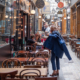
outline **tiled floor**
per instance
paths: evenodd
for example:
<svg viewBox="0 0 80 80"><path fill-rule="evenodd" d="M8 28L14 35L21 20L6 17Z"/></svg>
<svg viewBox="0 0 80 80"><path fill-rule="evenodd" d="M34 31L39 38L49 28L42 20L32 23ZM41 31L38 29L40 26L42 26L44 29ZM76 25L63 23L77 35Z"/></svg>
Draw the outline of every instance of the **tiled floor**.
<svg viewBox="0 0 80 80"><path fill-rule="evenodd" d="M58 80L80 80L80 61L78 57L77 59L77 57L73 51L71 49L70 45L67 45L68 49L73 60L73 61L74 62L70 63L65 55L63 57L60 61L60 65L61 67L60 72L60 76L59 74ZM49 75L52 74L51 62L49 62Z"/></svg>

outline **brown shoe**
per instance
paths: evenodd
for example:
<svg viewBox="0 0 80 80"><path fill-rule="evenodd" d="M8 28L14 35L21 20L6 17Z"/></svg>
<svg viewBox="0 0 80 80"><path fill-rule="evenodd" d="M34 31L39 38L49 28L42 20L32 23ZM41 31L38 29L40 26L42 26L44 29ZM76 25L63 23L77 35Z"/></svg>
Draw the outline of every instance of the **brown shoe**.
<svg viewBox="0 0 80 80"><path fill-rule="evenodd" d="M59 75L59 70L56 71L57 75L58 77Z"/></svg>
<svg viewBox="0 0 80 80"><path fill-rule="evenodd" d="M58 74L53 72L50 76L58 76L56 75Z"/></svg>
<svg viewBox="0 0 80 80"><path fill-rule="evenodd" d="M57 76L59 76L59 73L57 73Z"/></svg>

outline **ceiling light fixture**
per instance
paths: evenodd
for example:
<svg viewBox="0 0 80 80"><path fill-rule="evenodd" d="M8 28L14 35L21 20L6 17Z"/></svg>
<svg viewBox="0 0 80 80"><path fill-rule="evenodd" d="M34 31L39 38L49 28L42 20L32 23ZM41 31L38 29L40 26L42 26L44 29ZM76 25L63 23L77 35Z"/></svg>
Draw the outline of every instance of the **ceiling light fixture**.
<svg viewBox="0 0 80 80"><path fill-rule="evenodd" d="M35 14L35 10L31 10L31 14Z"/></svg>

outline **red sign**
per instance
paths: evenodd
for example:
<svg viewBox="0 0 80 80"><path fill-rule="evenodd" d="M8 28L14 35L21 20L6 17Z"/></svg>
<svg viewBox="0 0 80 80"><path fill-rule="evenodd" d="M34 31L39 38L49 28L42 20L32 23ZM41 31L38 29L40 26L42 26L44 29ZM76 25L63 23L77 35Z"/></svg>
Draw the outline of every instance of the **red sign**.
<svg viewBox="0 0 80 80"><path fill-rule="evenodd" d="M59 2L58 5L59 8L63 8L64 7L64 3L63 2Z"/></svg>

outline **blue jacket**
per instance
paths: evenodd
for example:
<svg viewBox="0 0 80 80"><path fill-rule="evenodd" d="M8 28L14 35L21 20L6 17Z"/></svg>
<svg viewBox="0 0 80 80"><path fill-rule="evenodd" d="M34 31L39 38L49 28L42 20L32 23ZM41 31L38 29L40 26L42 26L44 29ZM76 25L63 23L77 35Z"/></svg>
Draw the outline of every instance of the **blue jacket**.
<svg viewBox="0 0 80 80"><path fill-rule="evenodd" d="M57 57L62 58L64 51L66 55L69 60L71 60L71 57L66 46L64 39L63 39L58 31L53 31L49 36L45 42L44 43L44 47L48 48L48 49L52 50L52 54L53 52Z"/></svg>

